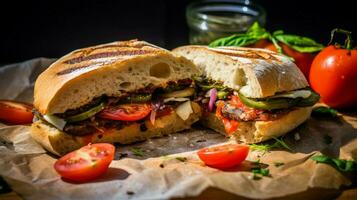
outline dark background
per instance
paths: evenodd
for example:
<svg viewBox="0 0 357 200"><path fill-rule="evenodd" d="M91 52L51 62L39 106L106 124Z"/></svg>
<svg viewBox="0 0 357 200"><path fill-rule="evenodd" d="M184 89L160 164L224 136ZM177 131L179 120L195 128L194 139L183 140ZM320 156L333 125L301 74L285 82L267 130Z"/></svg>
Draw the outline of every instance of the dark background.
<svg viewBox="0 0 357 200"><path fill-rule="evenodd" d="M0 23L1 27L0 36L1 40L0 49L0 63L16 62L37 57L59 57L74 49L78 48L112 41L139 38L170 49L188 43L188 29L185 19L185 6L192 1L184 0L148 0L144 1L132 0L93 1L95 0L79 1L56 0L48 1L27 1L13 0L0 6ZM302 0L295 1L265 0L255 0L267 10L267 29L272 31L278 29L282 29L286 32L308 36L326 44L329 39L329 32L336 27L352 30L356 39L357 28L356 11L353 1L324 1Z"/></svg>

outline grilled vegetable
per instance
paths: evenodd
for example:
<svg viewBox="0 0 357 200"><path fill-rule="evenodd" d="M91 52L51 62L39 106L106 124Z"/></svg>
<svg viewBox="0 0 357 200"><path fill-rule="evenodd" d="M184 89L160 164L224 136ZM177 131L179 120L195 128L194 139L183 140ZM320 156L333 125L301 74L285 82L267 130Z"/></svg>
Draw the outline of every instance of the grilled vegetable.
<svg viewBox="0 0 357 200"><path fill-rule="evenodd" d="M97 113L104 109L105 103L103 102L98 105L90 109L89 110L79 114L72 116L69 117L64 120L67 122L75 122L82 121L89 118L93 116Z"/></svg>
<svg viewBox="0 0 357 200"><path fill-rule="evenodd" d="M255 99L246 97L243 95L239 93L239 97L243 104L249 107L266 110L282 109L289 108L294 106L301 107L305 107L314 105L319 99L319 95L311 90L311 93L309 97L305 98L298 96L300 97L294 98L288 98L287 96L283 98L279 97L280 98L275 98ZM292 97L295 95L291 95Z"/></svg>
<svg viewBox="0 0 357 200"><path fill-rule="evenodd" d="M162 96L166 98L174 97L178 98L183 97L188 97L193 95L195 91L194 88L188 87L188 88L181 90L168 93L163 94Z"/></svg>
<svg viewBox="0 0 357 200"><path fill-rule="evenodd" d="M125 103L142 103L150 101L152 97L152 94L133 94L131 95L120 101L120 102Z"/></svg>

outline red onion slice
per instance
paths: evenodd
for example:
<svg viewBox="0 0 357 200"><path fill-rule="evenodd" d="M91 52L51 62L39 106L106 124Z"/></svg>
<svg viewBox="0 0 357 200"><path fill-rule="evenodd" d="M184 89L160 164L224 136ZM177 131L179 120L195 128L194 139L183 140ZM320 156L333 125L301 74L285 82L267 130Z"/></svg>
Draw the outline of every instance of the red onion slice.
<svg viewBox="0 0 357 200"><path fill-rule="evenodd" d="M155 110L152 110L150 116L150 121L152 124L153 126L155 124L156 112Z"/></svg>
<svg viewBox="0 0 357 200"><path fill-rule="evenodd" d="M211 112L213 109L213 107L217 98L217 92L216 88L212 88L210 91L210 98L208 106L208 110Z"/></svg>

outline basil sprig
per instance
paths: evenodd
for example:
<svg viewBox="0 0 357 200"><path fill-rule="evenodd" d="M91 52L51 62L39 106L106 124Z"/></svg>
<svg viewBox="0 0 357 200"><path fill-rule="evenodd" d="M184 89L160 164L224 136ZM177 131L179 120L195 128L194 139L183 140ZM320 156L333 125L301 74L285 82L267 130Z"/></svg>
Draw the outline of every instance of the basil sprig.
<svg viewBox="0 0 357 200"><path fill-rule="evenodd" d="M352 172L357 171L357 165L356 161L352 160L348 160L331 158L325 155L317 155L310 158L318 163L323 163L328 164L334 167L340 171L345 172Z"/></svg>
<svg viewBox="0 0 357 200"><path fill-rule="evenodd" d="M260 26L258 22L255 22L248 30L246 33L241 34L237 34L227 37L218 39L209 44L210 47L229 46L246 46L254 44L260 40L265 39L269 40L273 43L276 48L278 52L284 54L281 46L279 42L287 45L295 50L299 52L306 53L311 53L320 51L324 46L310 38L296 35L286 34L281 30L276 31L272 34L264 29L264 28Z"/></svg>
<svg viewBox="0 0 357 200"><path fill-rule="evenodd" d="M269 39L271 36L269 32L268 32L263 28L256 22L248 29L249 30L245 33L239 34L235 34L231 36L223 38L218 39L209 44L210 47L227 46L247 46L253 44L262 39Z"/></svg>

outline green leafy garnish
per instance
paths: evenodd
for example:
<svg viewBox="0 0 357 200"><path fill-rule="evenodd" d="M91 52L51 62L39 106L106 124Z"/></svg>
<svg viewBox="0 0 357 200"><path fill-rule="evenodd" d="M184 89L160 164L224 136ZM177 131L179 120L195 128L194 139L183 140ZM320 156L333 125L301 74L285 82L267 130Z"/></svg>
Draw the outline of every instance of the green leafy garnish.
<svg viewBox="0 0 357 200"><path fill-rule="evenodd" d="M262 39L267 39L271 37L270 33L260 26L259 23L255 22L248 30L246 33L240 34L235 34L231 36L223 38L218 39L209 44L210 47L227 46L247 46L253 44Z"/></svg>
<svg viewBox="0 0 357 200"><path fill-rule="evenodd" d="M337 110L324 106L317 106L319 107L315 107L312 112L312 115L317 116L335 117L339 114L338 113Z"/></svg>
<svg viewBox="0 0 357 200"><path fill-rule="evenodd" d="M292 150L283 140L278 138L274 137L273 138L275 141L275 143L271 144L250 144L249 147L253 150L265 151L269 151L273 149L280 148L286 149L290 151L292 151Z"/></svg>
<svg viewBox="0 0 357 200"><path fill-rule="evenodd" d="M187 161L187 158L185 157L176 157L175 159L179 161L183 162Z"/></svg>
<svg viewBox="0 0 357 200"><path fill-rule="evenodd" d="M325 47L323 45L318 43L312 39L308 38L309 37L304 37L296 35L284 34L284 32L280 30L281 31L276 31L273 33L273 37L277 39L278 41L283 43L287 45L295 50L299 52L306 53L316 52L321 50Z"/></svg>
<svg viewBox="0 0 357 200"><path fill-rule="evenodd" d="M269 40L273 43L276 48L278 52L284 54L283 50L279 42L287 45L293 49L299 52L305 53L309 53L318 52L325 47L321 44L317 43L317 42L310 38L296 35L286 34L281 30L276 31L272 34L264 29L264 28L260 26L258 22L255 22L248 30L246 33L240 34L235 34L231 36L218 39L209 44L210 47L229 46L248 46L254 44L260 40L265 39Z"/></svg>
<svg viewBox="0 0 357 200"><path fill-rule="evenodd" d="M332 142L332 137L328 135L325 135L323 139L324 139L324 143L327 144L331 144Z"/></svg>
<svg viewBox="0 0 357 200"><path fill-rule="evenodd" d="M323 163L328 164L332 166L338 170L344 172L352 172L357 171L357 165L356 161L352 160L348 160L332 158L325 155L317 155L310 158L318 163Z"/></svg>
<svg viewBox="0 0 357 200"><path fill-rule="evenodd" d="M130 150L133 154L133 155L141 157L145 156L144 155L144 153L142 149L134 147L135 148L131 148Z"/></svg>
<svg viewBox="0 0 357 200"><path fill-rule="evenodd" d="M262 178L262 176L270 176L269 169L257 168L252 168L253 178L252 176L253 180L258 180Z"/></svg>
<svg viewBox="0 0 357 200"><path fill-rule="evenodd" d="M280 162L274 162L274 166L277 167L279 167L285 164L286 163Z"/></svg>

